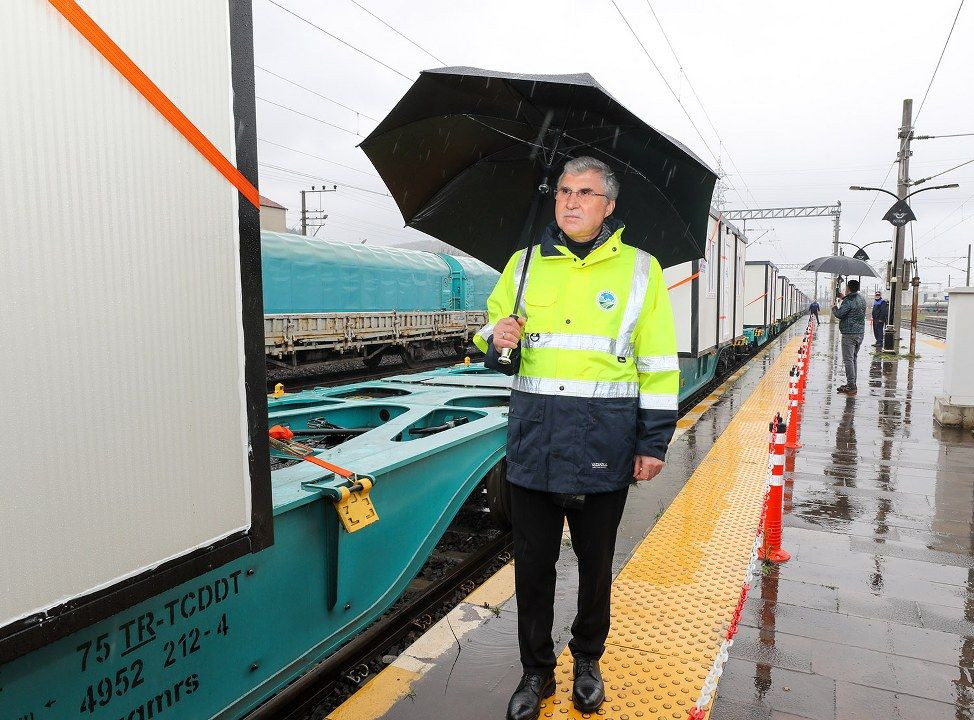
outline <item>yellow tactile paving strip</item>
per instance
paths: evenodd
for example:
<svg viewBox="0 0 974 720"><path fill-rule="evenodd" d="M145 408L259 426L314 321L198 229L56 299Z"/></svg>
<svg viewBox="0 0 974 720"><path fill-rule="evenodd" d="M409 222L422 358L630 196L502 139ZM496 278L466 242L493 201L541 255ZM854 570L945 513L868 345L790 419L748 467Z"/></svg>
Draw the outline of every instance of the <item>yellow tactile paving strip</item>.
<svg viewBox="0 0 974 720"><path fill-rule="evenodd" d="M559 659L557 694L544 703L540 718L578 718L601 717L617 720L685 719L695 703L736 608L752 550L768 475L768 424L773 414L786 409L788 372L796 357L801 337L789 342L649 535L641 543L613 583L612 627L601 666L606 685L606 701L597 713L585 714L576 711L571 704L572 662L567 647Z"/></svg>

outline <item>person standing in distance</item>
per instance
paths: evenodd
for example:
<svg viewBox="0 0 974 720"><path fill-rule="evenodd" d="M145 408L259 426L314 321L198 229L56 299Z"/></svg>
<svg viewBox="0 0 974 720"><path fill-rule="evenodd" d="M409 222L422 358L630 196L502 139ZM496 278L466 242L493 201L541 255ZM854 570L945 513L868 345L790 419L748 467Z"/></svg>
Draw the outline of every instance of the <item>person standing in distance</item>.
<svg viewBox="0 0 974 720"><path fill-rule="evenodd" d="M860 283L856 280L849 280L846 285L847 293L843 296L840 292L836 298L836 306L832 313L840 320L839 327L841 334L841 346L846 378L846 384L837 388L837 392L853 396L857 395L857 356L863 340L865 326L866 304L859 292Z"/></svg>
<svg viewBox="0 0 974 720"><path fill-rule="evenodd" d="M573 703L579 712L596 712L606 696L599 665L610 626L611 570L617 532L631 480L649 481L661 471L677 419L679 376L674 320L661 266L655 257L624 242L625 225L611 217L619 191L619 182L608 166L589 156L567 161L555 192L555 221L545 228L533 250L523 300L516 319L509 317L527 251L515 252L488 300L489 323L475 335L475 343L487 356L484 365L513 376L509 410L507 464L514 542L519 651L524 673L508 704L507 720L536 720L543 699L554 693L556 659L552 634L556 566L566 517L579 570L578 606L569 647L574 659ZM512 349L510 366L497 362L502 350Z"/></svg>
<svg viewBox="0 0 974 720"><path fill-rule="evenodd" d="M883 344L884 330L886 324L888 320L889 308L889 303L882 296L881 291L877 290L875 293L875 298L871 316L876 348L881 348Z"/></svg>
<svg viewBox="0 0 974 720"><path fill-rule="evenodd" d="M820 306L817 300L813 300L809 307L809 312L810 316L814 314L816 324L820 324L819 315Z"/></svg>

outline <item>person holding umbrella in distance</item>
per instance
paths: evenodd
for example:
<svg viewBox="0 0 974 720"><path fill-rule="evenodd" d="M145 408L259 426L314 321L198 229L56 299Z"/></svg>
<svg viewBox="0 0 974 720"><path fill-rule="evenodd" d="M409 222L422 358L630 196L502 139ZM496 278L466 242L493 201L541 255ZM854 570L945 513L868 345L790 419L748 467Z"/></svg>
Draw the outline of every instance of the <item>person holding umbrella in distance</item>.
<svg viewBox="0 0 974 720"><path fill-rule="evenodd" d="M555 188L555 221L545 228L531 260L529 277L517 317L510 316L526 250L513 254L488 301L490 321L474 340L487 353L486 366L514 376L510 404L507 461L514 543L519 648L524 673L508 705L507 720L535 720L543 700L554 693L556 660L551 633L557 560L566 516L579 569L578 609L569 646L574 658L573 703L582 712L596 712L606 696L599 666L610 625L610 592L616 535L631 481L650 481L661 471L676 422L679 375L673 314L660 263L650 254L625 243L625 225L611 217L619 190L618 180L607 165L589 156L568 160ZM500 360L505 350L511 353L509 365Z"/></svg>
<svg viewBox="0 0 974 720"><path fill-rule="evenodd" d="M857 395L857 356L863 340L865 327L866 305L865 301L859 293L860 285L859 280L849 280L846 285L846 294L837 293L832 314L840 320L839 327L841 335L841 349L847 383L837 388L837 392L852 396Z"/></svg>

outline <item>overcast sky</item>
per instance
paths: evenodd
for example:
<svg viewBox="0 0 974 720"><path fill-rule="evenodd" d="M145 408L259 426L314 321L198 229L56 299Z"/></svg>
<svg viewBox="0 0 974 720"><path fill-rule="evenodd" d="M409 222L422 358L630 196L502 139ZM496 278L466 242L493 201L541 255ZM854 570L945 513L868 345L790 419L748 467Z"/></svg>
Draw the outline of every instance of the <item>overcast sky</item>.
<svg viewBox="0 0 974 720"><path fill-rule="evenodd" d="M328 218L318 237L393 245L424 237L403 225L402 217L357 144L395 104L421 70L444 65L464 65L510 71L549 73L588 72L646 122L684 142L714 168L718 157L727 175L727 209L842 203L840 240L863 244L892 238L892 227L881 220L892 199L847 189L851 185L883 186L895 192L897 133L904 98L914 98L917 134L974 133L974 6L963 9L923 107L919 108L958 9L958 0L789 3L759 0L744 3L679 0L496 0L490 3L444 0L405 3L388 0L254 0L257 103L261 193L289 207L289 226L298 226L299 189L337 182L339 190L319 197ZM914 200L913 238L923 281L959 284L966 259L945 270L933 259L965 255L974 237L974 162L926 184L958 182L961 188L923 193ZM768 259L779 264L802 263L831 251L831 218L748 222L749 259ZM915 141L910 175L916 180L974 158L974 136ZM666 78L665 83L622 19L620 10ZM868 247L872 259L887 259L890 244ZM367 53L371 59L326 34L323 30Z"/></svg>

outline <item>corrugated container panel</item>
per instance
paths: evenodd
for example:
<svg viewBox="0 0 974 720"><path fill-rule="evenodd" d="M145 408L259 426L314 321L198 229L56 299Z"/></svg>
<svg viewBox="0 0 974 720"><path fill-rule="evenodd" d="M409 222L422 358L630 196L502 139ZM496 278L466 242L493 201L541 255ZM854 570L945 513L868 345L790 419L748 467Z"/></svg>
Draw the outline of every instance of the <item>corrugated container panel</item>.
<svg viewBox="0 0 974 720"><path fill-rule="evenodd" d="M329 312L444 310L444 282L449 287L450 271L448 265L436 254L411 250L328 241L296 235L263 231L261 235L264 314Z"/></svg>
<svg viewBox="0 0 974 720"><path fill-rule="evenodd" d="M0 402L0 424L7 429L0 443L0 625L119 581L250 526L250 486L244 390L237 191L47 2L6 2L0 30L0 211L5 227L0 249L0 334L7 349L3 377L23 389ZM83 7L233 163L235 156L228 4L182 0L135 4L118 0L87 0Z"/></svg>

